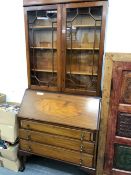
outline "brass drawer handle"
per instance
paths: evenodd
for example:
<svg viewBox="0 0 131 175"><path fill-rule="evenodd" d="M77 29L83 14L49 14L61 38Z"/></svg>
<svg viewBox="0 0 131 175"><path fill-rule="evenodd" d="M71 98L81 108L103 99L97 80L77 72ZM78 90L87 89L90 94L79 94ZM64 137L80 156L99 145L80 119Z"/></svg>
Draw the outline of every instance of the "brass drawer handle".
<svg viewBox="0 0 131 175"><path fill-rule="evenodd" d="M85 132L81 132L80 140L82 141L83 140L85 136Z"/></svg>
<svg viewBox="0 0 131 175"><path fill-rule="evenodd" d="M27 128L30 128L30 124L27 124Z"/></svg>
<svg viewBox="0 0 131 175"><path fill-rule="evenodd" d="M83 152L84 146L82 144L80 147L80 152Z"/></svg>
<svg viewBox="0 0 131 175"><path fill-rule="evenodd" d="M31 135L27 135L27 140L31 140Z"/></svg>
<svg viewBox="0 0 131 175"><path fill-rule="evenodd" d="M83 162L82 158L81 160L80 158L80 166L82 166Z"/></svg>
<svg viewBox="0 0 131 175"><path fill-rule="evenodd" d="M28 148L29 153L30 152L32 152L32 149L30 145Z"/></svg>

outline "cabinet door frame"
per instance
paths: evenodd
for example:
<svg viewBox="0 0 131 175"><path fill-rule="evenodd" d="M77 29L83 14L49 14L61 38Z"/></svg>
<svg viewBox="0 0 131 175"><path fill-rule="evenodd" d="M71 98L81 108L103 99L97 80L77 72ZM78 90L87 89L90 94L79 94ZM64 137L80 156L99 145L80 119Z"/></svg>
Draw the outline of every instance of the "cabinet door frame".
<svg viewBox="0 0 131 175"><path fill-rule="evenodd" d="M102 66L104 50L104 46L105 32L106 18L107 6L107 2L103 1L98 1L100 2L88 2L72 3L63 5L63 10L62 27L62 58L63 66L62 70L63 74L62 75L62 91L64 92L78 94L89 95L96 96L100 96L101 94L101 84L102 70ZM98 71L97 89L96 91L78 90L70 89L65 87L65 82L66 72L65 67L66 69L66 10L69 8L93 7L97 7L100 6L102 7L102 22L100 36L100 41L99 54Z"/></svg>
<svg viewBox="0 0 131 175"><path fill-rule="evenodd" d="M59 5L48 5L38 6L24 7L24 12L25 28L26 45L26 52L27 68L28 84L28 88L32 89L41 90L57 91L61 91L61 58L60 60L61 56L61 22L62 10L61 5L57 4ZM30 11L48 10L52 10L55 9L57 10L57 41L57 86L55 87L49 87L45 86L33 85L31 83L31 75L30 56L30 51L29 38L28 17L27 13Z"/></svg>
<svg viewBox="0 0 131 175"><path fill-rule="evenodd" d="M121 94L122 86L123 76L123 71L131 72L131 63L124 61L126 62L114 62L114 64L112 72L112 78L113 76L111 95L110 105L108 121L107 137L106 146L105 157L105 161L104 172L111 175L113 174L118 175L123 174L121 175L125 175L129 174L129 172L122 170L115 169L113 166L114 157L115 153L115 147L114 149L115 144L126 145L131 146L131 139L129 138L124 137L120 136L120 137L116 135L117 120L117 116L119 112L131 113L131 107L129 108L131 105L127 104L124 104L121 100L122 92ZM124 106L124 111L123 109ZM123 58L124 60L124 57Z"/></svg>

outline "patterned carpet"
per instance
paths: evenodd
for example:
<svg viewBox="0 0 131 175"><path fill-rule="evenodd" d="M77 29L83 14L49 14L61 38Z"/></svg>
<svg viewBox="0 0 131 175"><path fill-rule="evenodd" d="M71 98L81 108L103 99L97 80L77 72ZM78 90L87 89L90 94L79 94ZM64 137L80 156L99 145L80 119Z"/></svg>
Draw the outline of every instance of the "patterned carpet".
<svg viewBox="0 0 131 175"><path fill-rule="evenodd" d="M75 166L73 166L56 161L43 158L34 156L29 158L26 165L26 170L25 168L24 172L19 172L17 173L4 168L0 167L0 175L87 175L87 172L86 174L77 167Z"/></svg>

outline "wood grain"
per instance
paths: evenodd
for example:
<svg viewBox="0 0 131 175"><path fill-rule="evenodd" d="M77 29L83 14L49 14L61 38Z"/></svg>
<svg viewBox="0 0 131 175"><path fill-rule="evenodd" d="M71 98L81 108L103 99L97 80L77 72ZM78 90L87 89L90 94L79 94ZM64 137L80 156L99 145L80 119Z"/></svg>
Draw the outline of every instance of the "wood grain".
<svg viewBox="0 0 131 175"><path fill-rule="evenodd" d="M83 141L75 139L70 138L57 135L50 134L44 133L33 131L21 129L19 131L19 136L22 140L23 139L31 141L35 141L36 142L45 144L54 146L68 149L78 151L82 150L80 151L87 153L88 153L92 155L93 155L94 151L94 145L95 147L94 143L90 142Z"/></svg>
<svg viewBox="0 0 131 175"><path fill-rule="evenodd" d="M100 100L99 98L95 98L78 96L67 95L55 93L51 93L43 92L43 94L42 95L38 95L38 91L28 90L27 89L24 96L22 102L20 111L18 115L25 118L32 119L49 122L72 126L83 128L91 130L97 130L97 123L98 119L99 107Z"/></svg>
<svg viewBox="0 0 131 175"><path fill-rule="evenodd" d="M92 168L93 166L93 156L88 154L78 152L60 148L42 144L34 142L32 142L24 140L21 139L20 142L20 149L37 154L39 155L48 157L53 158L60 160L62 160L66 162L70 162L76 164L76 165L80 165L80 161L82 158L83 166Z"/></svg>
<svg viewBox="0 0 131 175"><path fill-rule="evenodd" d="M35 121L25 120L21 120L21 127L25 129L29 129L31 130L43 132L52 134L64 136L72 138L75 138L80 140L82 134L84 134L83 140L94 141L91 139L95 137L92 137L92 133L87 130L83 130L72 128L59 126L59 125L47 124L44 122L45 123Z"/></svg>
<svg viewBox="0 0 131 175"><path fill-rule="evenodd" d="M105 1L102 8L103 8L102 16L102 20L101 33L100 42L99 53L98 68L98 74L97 89L97 96L101 94L101 84L102 70L103 61L104 57L103 59L104 53L104 46L105 34L106 22L107 8L108 5Z"/></svg>
<svg viewBox="0 0 131 175"><path fill-rule="evenodd" d="M96 2L92 2L76 3L64 4L65 8L64 12L65 16L66 16L66 9L73 8L91 7L98 7L102 6L103 11L102 14L102 21L101 32L100 37L101 35L100 42L100 47L96 49L99 49L98 57L99 57L97 61L98 64L97 67L98 76L96 81L95 88L94 87L88 88L85 90L79 87L73 88L75 87L68 87L68 82L66 80L67 76L65 71L64 73L64 77L63 81L64 81L63 91L66 92L77 93L86 95L92 95L94 93L95 96L100 96L101 92L100 88L101 80L101 74L102 64L104 49L104 43L105 29L106 13L107 7L107 3L103 1L99 2L95 1ZM67 31L66 30L66 22L67 18L68 17L64 17L63 22L63 30ZM67 60L68 56L67 53L64 53L64 65L66 65L68 61ZM63 41L67 40L66 39L66 33L67 32L63 33ZM87 68L87 63L85 63L85 68ZM65 51L66 46L64 45L63 47ZM73 66L75 65L72 65L72 73L73 71ZM76 48L76 51L78 49L80 48ZM96 75L96 71L94 71L95 73ZM87 83L83 82L86 84L89 84ZM77 68L77 66L74 67ZM75 51L75 48L73 48L74 49ZM81 47L80 49L82 49ZM78 54L77 55L78 57ZM88 54L87 55L88 57ZM75 57L76 59L76 56ZM73 60L74 62L74 59ZM81 78L82 80L82 77Z"/></svg>
<svg viewBox="0 0 131 175"><path fill-rule="evenodd" d="M59 0L55 1L49 0L50 1L42 0L30 0L32 1L24 0L25 11L26 41L27 52L28 76L28 80L29 88L34 89L52 91L71 93L75 94L88 95L100 96L101 73L102 65L102 59L104 51L104 39L105 31L106 9L107 5L106 1L93 1L69 0L65 0L63 1ZM72 71L73 76L75 76L75 80L80 79L79 83L76 83L75 88L73 82L73 88L71 82L66 80L68 79L69 71L67 70L68 74L65 74L66 64L67 60L66 56L67 56L65 52L70 50L69 47L66 51L66 14L67 16L66 10L69 8L81 8L84 7L91 7L93 8L98 7L104 11L101 13L102 17L102 23L101 30L99 30L100 50L99 47L99 42L97 42L97 46L93 51L93 47L88 47L90 48L84 46L80 48L80 47L73 48L73 52L88 52L84 55L90 56L88 54L90 51L97 53L98 58L97 59L97 64L99 65L94 65L94 68L88 66L89 62L89 59L84 60L82 57L81 61L79 60L79 65L74 64L72 67L75 66L74 71ZM57 11L57 26L55 26L55 38L57 38L55 42L56 48L55 46L54 52L55 52L54 56L55 74L56 80L48 84L49 81L52 80L52 74L48 72L36 71L30 71L35 68L29 64L33 62L37 62L35 66L39 69L50 69L52 66L52 58L51 54L48 55L44 52L51 52L51 34L48 29L50 25L45 26L45 28L37 25L29 28L31 29L28 32L28 20L29 14L36 12L34 11L47 10L54 10L55 8ZM39 53L40 51L44 53L41 57L36 54L35 61L34 60L32 55L31 57L31 52ZM33 47L30 44L29 40L33 41L33 37L37 41ZM47 44L47 40L50 45L49 47L39 45L40 43ZM35 37L31 36L32 29L35 29ZM76 71L78 66L79 68L81 64L81 70ZM88 28L84 29L87 33L88 33ZM65 87L65 81L68 86L69 83L69 86ZM95 80L92 80L92 73ZM90 29L93 28L89 26ZM98 73L98 78L96 77ZM46 30L46 32L42 31Z"/></svg>
<svg viewBox="0 0 131 175"><path fill-rule="evenodd" d="M131 109L130 104L121 104L120 102L118 109L120 112L124 112L131 113Z"/></svg>
<svg viewBox="0 0 131 175"><path fill-rule="evenodd" d="M130 110L129 108L130 104L123 100L124 101L121 100L123 95L123 92L125 88L126 81L123 80L127 79L124 77L128 77L130 75L131 65L130 60L131 62L131 54L115 54L111 53L113 54L107 54L108 59L112 60L111 61L111 65L113 65L113 67L111 67L111 71L113 72L112 77L112 83L111 90L110 88L111 94L110 107L109 114L107 114L108 118L108 124L107 139L106 144L105 161L105 165L104 174L109 175L114 175L114 174L118 175L123 173L125 175L125 174L129 174L129 172L115 169L116 168L113 162L114 162L115 156L116 156L115 151L115 145L120 144L121 144L126 147L126 145L131 146L131 144L130 139L126 137L118 136L117 135L116 129L118 124L119 124L118 120L119 112L124 112L123 115L124 117L124 115L129 117L128 113Z"/></svg>
<svg viewBox="0 0 131 175"><path fill-rule="evenodd" d="M107 56L105 60L104 74L104 78L103 83L104 81L102 95L101 112L101 116L100 129L99 133L98 148L97 164L96 173L98 175L102 175L103 173L104 156L105 152L106 139L107 123L108 114L109 110L110 94L111 85L112 69L112 60Z"/></svg>
<svg viewBox="0 0 131 175"><path fill-rule="evenodd" d="M114 143L117 143L118 144L131 146L131 138L124 137L116 136L115 135Z"/></svg>
<svg viewBox="0 0 131 175"><path fill-rule="evenodd" d="M78 2L84 2L85 1L85 2L89 1L93 1L91 2L96 1L100 1L102 0L23 0L23 5L26 6L38 5L51 4L63 3Z"/></svg>
<svg viewBox="0 0 131 175"><path fill-rule="evenodd" d="M126 72L128 71L124 71L122 83L121 94L121 100L120 100L122 103L131 104L131 71Z"/></svg>
<svg viewBox="0 0 131 175"><path fill-rule="evenodd" d="M97 146L99 126L100 98L90 97L86 95L96 96L100 96L100 90L102 66L102 59L104 51L104 43L107 1L87 0L24 0L26 38L27 58L28 80L29 88L37 90L37 91L27 89L23 98L20 111L18 115L20 130L20 152L26 152L32 154L43 156L63 161L80 166L86 167L88 169L96 168ZM89 48L85 43L82 46L74 47L73 52L77 52L78 56L82 51L82 61L78 60L82 65L80 70L74 65L74 76L84 80L85 78L90 80L92 75L90 67L85 66L87 61L89 65L91 59L90 54L86 57L87 53L94 52L95 56L94 61L94 70L92 70L94 78L92 87L89 89L79 81L76 87L68 86L66 88L66 75L69 76L69 69L65 66L69 55L66 53L71 51L68 46L66 47L67 9L80 8L85 8L85 7L89 9L90 7L97 11L97 7L101 11L102 21L102 26L95 30L98 30L99 36L97 40L100 40L100 49L99 46L99 41L94 47L94 51L92 51L92 43L88 44ZM40 11L53 10L57 10L57 24L54 28L55 34L55 45L52 45L54 54L55 66L54 73L56 77L53 85L39 83L34 77L36 75L42 80L48 81L49 77L51 76L51 72L39 71L40 70L51 70L51 55L45 52L50 52L49 48L50 48L51 36L48 31L50 24L40 28L36 23L36 28L28 25L28 17L32 15L32 19L35 12L39 13ZM35 45L32 46L29 42L29 31L34 30L37 34ZM44 92L43 90L47 91L68 93L73 94L81 94L87 96L78 96ZM90 26L81 26L79 25L77 29L82 28L82 30L94 30L94 27ZM36 54L35 61L31 62L31 55L33 49ZM43 30L47 33L42 34ZM34 62L37 64L33 67ZM36 72L32 69L37 69ZM86 73L90 74L87 77ZM73 57L76 57L75 53ZM98 73L98 79L96 78Z"/></svg>

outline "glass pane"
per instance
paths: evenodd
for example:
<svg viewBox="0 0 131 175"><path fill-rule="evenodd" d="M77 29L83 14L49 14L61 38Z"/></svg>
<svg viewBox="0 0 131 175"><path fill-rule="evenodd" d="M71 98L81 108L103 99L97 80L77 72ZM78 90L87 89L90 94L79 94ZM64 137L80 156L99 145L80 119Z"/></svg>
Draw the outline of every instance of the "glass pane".
<svg viewBox="0 0 131 175"><path fill-rule="evenodd" d="M66 57L66 82L65 84L66 88L85 90L96 91L97 80L98 68L99 50L100 38L102 14L102 8L100 7L90 7L88 8L67 9L66 36L67 40Z"/></svg>
<svg viewBox="0 0 131 175"><path fill-rule="evenodd" d="M57 28L57 11L55 10L42 10L38 11L34 11L28 12L29 30L29 35L30 55L31 75L31 84L34 85L53 86L57 86L57 68L56 59L57 51L56 47L57 35L56 36Z"/></svg>

